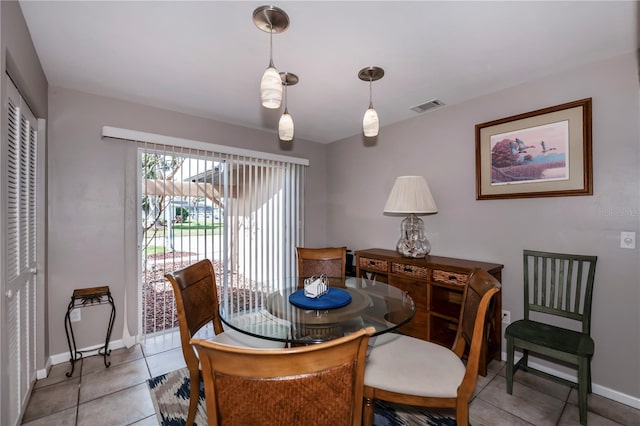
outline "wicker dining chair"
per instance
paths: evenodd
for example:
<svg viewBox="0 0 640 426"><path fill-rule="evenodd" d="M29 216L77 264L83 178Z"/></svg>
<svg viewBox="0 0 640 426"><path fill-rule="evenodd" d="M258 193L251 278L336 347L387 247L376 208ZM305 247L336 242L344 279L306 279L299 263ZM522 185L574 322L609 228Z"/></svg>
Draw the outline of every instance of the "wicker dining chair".
<svg viewBox="0 0 640 426"><path fill-rule="evenodd" d="M408 336L400 335L396 338L379 345L374 345L368 358L365 373L365 396L363 425L373 425L374 400L382 400L396 403L427 407L455 408L457 425L464 426L469 425L469 402L475 387L478 374L482 344L487 327L487 317L494 295L500 291L501 285L492 275L480 269L474 269L470 275L463 297L463 305L455 339L451 349L429 342ZM467 346L469 350L466 365L461 359Z"/></svg>
<svg viewBox="0 0 640 426"><path fill-rule="evenodd" d="M330 282L332 286L344 286L344 281L346 273L346 257L347 247L313 248L297 247L297 254L298 276L300 280L297 287L302 288L304 284L303 281L306 278L323 274L330 278Z"/></svg>
<svg viewBox="0 0 640 426"><path fill-rule="evenodd" d="M285 344L248 336L234 330L225 331L218 313L218 302L216 282L214 269L209 259L205 259L176 271L165 274L165 278L170 282L173 288L177 312L182 350L186 365L189 371L190 381L190 399L186 425L193 425L197 409L200 385L200 362L195 348L189 342L194 337L206 337L223 344L241 347L250 347L265 348L284 347Z"/></svg>
<svg viewBox="0 0 640 426"><path fill-rule="evenodd" d="M586 426L588 394L592 392L590 361L594 353L595 344L590 334L592 297L597 256L592 256L524 250L523 255L524 285L524 318L510 324L505 331L507 343L507 366L506 371L507 393L512 394L514 373L519 369L578 389L579 415L580 423ZM573 381L544 372L528 365L529 352L542 355L547 360L555 360L561 363L575 366L577 371L577 380ZM514 362L514 353L516 348L521 349L523 354L518 363ZM562 327L558 326L558 320L562 321Z"/></svg>
<svg viewBox="0 0 640 426"><path fill-rule="evenodd" d="M376 331L372 326L340 338L322 343L294 348L275 350L260 350L227 346L215 341L192 339L191 343L197 348L201 359L205 390L208 424L228 426L295 425L334 426L361 426L364 369L369 336Z"/></svg>

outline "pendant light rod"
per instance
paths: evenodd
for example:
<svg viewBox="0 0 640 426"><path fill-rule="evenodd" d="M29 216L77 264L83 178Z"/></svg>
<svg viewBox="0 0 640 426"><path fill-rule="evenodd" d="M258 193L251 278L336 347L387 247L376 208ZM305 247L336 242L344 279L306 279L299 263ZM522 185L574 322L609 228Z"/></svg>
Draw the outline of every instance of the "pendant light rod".
<svg viewBox="0 0 640 426"><path fill-rule="evenodd" d="M282 82L283 87L284 85L284 106L285 104L284 113L288 113L287 106L288 102L287 95L287 87L295 85L298 83L299 79L297 75L289 72L279 72Z"/></svg>
<svg viewBox="0 0 640 426"><path fill-rule="evenodd" d="M271 30L270 33L270 45L269 56L270 58L269 67L274 67L273 60L273 30Z"/></svg>
<svg viewBox="0 0 640 426"><path fill-rule="evenodd" d="M369 108L373 108L372 97L372 80L368 81L370 82L370 99Z"/></svg>
<svg viewBox="0 0 640 426"><path fill-rule="evenodd" d="M372 82L381 79L384 75L384 70L379 67L374 66L370 67L364 68L358 72L358 76L361 80L370 82L370 101L369 108L373 108L372 99Z"/></svg>

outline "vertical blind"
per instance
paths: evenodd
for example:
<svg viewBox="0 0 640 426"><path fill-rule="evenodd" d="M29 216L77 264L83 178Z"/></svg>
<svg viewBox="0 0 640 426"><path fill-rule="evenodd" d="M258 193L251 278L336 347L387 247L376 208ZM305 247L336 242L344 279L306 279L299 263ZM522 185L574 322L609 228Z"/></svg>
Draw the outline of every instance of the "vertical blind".
<svg viewBox="0 0 640 426"><path fill-rule="evenodd" d="M133 135L137 138L141 228L139 243L140 248L142 333L147 337L161 334L177 326L172 288L163 275L205 258L210 259L214 265L220 302L228 304L227 309L245 312L261 308L267 293L280 287L285 278L296 275L296 247L303 244L304 184L307 161L293 158L187 141L180 144L169 138L137 133Z"/></svg>

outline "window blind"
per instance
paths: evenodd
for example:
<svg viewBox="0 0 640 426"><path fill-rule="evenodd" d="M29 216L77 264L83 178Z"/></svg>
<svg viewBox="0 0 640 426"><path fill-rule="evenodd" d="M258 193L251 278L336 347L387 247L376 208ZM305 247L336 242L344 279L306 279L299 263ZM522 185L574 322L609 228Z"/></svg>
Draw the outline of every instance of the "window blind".
<svg viewBox="0 0 640 426"><path fill-rule="evenodd" d="M155 135L108 131L110 137L136 137L144 140L137 140L139 172L138 180L141 221L139 243L140 249L142 333L148 337L174 330L177 325L172 289L163 274L179 269L204 258L210 259L214 265L220 300L232 311L250 311L258 308L268 292L278 288L286 277L296 275L296 246L303 244L304 189L307 160L233 148Z"/></svg>

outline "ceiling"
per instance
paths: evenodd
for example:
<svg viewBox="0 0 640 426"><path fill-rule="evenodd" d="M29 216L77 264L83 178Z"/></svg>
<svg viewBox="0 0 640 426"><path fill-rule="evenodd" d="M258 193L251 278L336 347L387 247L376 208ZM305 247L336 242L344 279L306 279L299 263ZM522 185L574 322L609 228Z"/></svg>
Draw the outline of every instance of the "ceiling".
<svg viewBox="0 0 640 426"><path fill-rule="evenodd" d="M357 72L366 66L381 66L386 76L373 84L373 102L383 126L417 116L410 108L436 98L445 104L442 108L585 63L633 51L638 48L638 3L629 1L571 2L483 2L281 1L275 4L285 10L291 19L287 31L273 36L274 63L278 70L298 74L300 82L289 88L288 108L295 122L296 137L325 144L361 133L362 117L369 103L369 84L358 79ZM259 81L269 62L269 35L253 25L252 10L267 3L248 1L19 1L49 84L135 102L253 128L275 130L281 111L262 108L258 99Z"/></svg>

